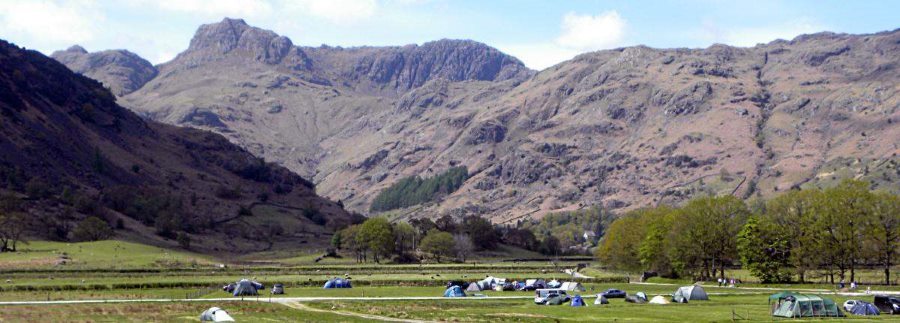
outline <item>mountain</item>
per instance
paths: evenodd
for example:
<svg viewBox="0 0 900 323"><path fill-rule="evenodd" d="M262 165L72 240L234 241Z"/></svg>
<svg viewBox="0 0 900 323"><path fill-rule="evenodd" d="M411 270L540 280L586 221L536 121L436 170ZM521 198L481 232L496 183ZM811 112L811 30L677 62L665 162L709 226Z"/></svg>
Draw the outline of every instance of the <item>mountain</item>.
<svg viewBox="0 0 900 323"><path fill-rule="evenodd" d="M307 243L315 245L324 244L330 228L349 222L352 218L340 205L315 195L313 184L282 167L267 163L216 134L207 131L176 127L146 120L115 104L116 98L101 83L74 73L61 64L34 51L24 50L0 40L0 176L0 188L4 201L15 200L15 211L28 213L34 235L42 238L67 239L73 227L87 216L99 216L115 226L121 238L170 246L177 235L190 237L192 250L238 252Z"/></svg>
<svg viewBox="0 0 900 323"><path fill-rule="evenodd" d="M256 155L275 161L315 181L320 194L342 200L350 210L367 211L378 193L407 176L435 176L452 167L467 166L469 176L460 189L431 203L400 210L400 216L483 214L498 222L509 222L550 212L600 205L622 211L662 203L677 203L697 194L733 194L749 199L771 196L794 187L827 186L847 177L868 179L877 187L900 191L898 167L898 59L900 30L864 35L821 33L744 48L716 45L703 49L657 49L640 46L588 53L539 72L528 70L516 59L477 42L444 40L418 46L342 48L293 46L291 40L228 18L220 23L202 26L185 52L159 68L160 74L137 91L119 98L123 105L152 119L219 132Z"/></svg>
<svg viewBox="0 0 900 323"><path fill-rule="evenodd" d="M133 92L155 77L159 73L151 63L137 55L126 50L108 50L89 54L83 47L75 45L64 51L55 51L51 57L61 62L74 71L99 81L111 89L114 94L120 96Z"/></svg>

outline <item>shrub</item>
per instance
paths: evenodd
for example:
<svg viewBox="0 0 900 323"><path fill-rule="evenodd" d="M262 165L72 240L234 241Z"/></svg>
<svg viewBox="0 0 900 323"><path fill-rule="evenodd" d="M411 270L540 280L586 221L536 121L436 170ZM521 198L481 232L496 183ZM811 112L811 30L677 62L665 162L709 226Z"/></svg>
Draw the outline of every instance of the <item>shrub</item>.
<svg viewBox="0 0 900 323"><path fill-rule="evenodd" d="M99 218L93 216L87 218L79 223L72 232L73 234L73 238L78 241L96 241L110 238L114 233L106 221L102 220Z"/></svg>

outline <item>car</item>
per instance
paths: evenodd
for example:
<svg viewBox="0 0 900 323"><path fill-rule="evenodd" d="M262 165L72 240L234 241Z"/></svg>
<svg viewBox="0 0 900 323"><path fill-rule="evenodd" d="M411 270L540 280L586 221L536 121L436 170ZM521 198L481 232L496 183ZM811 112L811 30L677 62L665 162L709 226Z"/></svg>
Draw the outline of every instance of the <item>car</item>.
<svg viewBox="0 0 900 323"><path fill-rule="evenodd" d="M852 299L844 302L843 305L844 310L848 312L851 311L852 307L857 304L858 301L856 300L852 300Z"/></svg>
<svg viewBox="0 0 900 323"><path fill-rule="evenodd" d="M627 295L625 291L620 290L616 289L609 289L600 294L608 299L611 298L626 298Z"/></svg>
<svg viewBox="0 0 900 323"><path fill-rule="evenodd" d="M882 312L888 314L900 314L900 298L894 296L886 295L874 295L874 305Z"/></svg>
<svg viewBox="0 0 900 323"><path fill-rule="evenodd" d="M569 298L566 291L558 289L538 289L534 291L536 295L534 299L535 304L543 305L546 304L549 299L555 297L561 297L565 300L568 300Z"/></svg>
<svg viewBox="0 0 900 323"><path fill-rule="evenodd" d="M276 295L280 295L284 294L284 288L283 284L277 283L275 285L274 283L272 290L271 289L271 294Z"/></svg>

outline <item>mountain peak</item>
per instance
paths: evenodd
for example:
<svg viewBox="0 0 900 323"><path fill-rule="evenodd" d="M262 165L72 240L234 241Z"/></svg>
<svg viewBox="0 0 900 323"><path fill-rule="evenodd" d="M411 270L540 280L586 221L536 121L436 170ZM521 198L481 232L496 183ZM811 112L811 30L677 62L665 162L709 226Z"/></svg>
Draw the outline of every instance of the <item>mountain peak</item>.
<svg viewBox="0 0 900 323"><path fill-rule="evenodd" d="M248 25L243 19L225 18L221 22L202 25L197 31L192 39L187 52L197 52L201 60L212 59L236 51L250 56L254 59L270 63L278 63L294 46L290 39L279 35L272 31L259 28Z"/></svg>
<svg viewBox="0 0 900 323"><path fill-rule="evenodd" d="M89 53L88 52L86 49L81 46L76 44L70 47L65 50L67 52L85 54Z"/></svg>

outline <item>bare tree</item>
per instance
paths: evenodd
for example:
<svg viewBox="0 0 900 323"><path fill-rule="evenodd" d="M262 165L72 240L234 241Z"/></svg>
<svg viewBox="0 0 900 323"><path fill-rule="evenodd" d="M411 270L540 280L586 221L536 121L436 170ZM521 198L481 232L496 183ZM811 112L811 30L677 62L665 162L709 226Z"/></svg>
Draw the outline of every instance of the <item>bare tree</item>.
<svg viewBox="0 0 900 323"><path fill-rule="evenodd" d="M454 251L457 257L460 261L465 262L468 257L471 256L475 248L471 238L467 235L463 234L457 234L453 236L454 246Z"/></svg>

